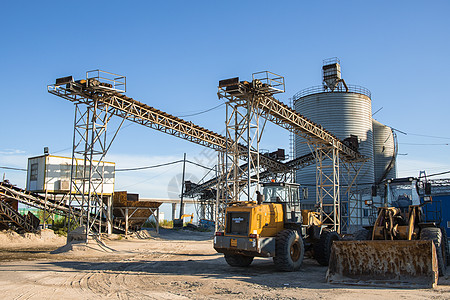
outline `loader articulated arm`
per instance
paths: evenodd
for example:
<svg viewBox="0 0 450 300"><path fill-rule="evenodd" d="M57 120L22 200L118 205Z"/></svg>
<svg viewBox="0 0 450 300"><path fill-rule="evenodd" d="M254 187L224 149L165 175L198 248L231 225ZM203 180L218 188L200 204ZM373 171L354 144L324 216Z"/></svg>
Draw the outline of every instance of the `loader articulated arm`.
<svg viewBox="0 0 450 300"><path fill-rule="evenodd" d="M392 207L381 207L378 211L378 217L374 225L372 235L372 240L417 240L419 236L419 224L421 220L421 209L419 205L409 206L408 213L403 213L400 208Z"/></svg>

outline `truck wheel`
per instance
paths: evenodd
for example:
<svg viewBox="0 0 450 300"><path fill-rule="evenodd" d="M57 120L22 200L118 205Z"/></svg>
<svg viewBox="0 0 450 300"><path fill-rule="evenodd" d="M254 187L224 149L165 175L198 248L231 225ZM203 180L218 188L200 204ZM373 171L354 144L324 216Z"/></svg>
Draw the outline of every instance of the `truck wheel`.
<svg viewBox="0 0 450 300"><path fill-rule="evenodd" d="M323 266L328 266L331 252L332 243L335 241L339 240L340 238L337 232L325 228L324 230L323 228L320 238L320 240L314 243L314 256L318 263Z"/></svg>
<svg viewBox="0 0 450 300"><path fill-rule="evenodd" d="M357 231L353 234L353 240L361 241L366 240L370 240L371 238L370 234L372 233L368 230L366 229L362 229Z"/></svg>
<svg viewBox="0 0 450 300"><path fill-rule="evenodd" d="M224 256L226 261L230 266L235 267L248 267L252 262L254 258L255 257L250 256L246 256L238 254L225 254Z"/></svg>
<svg viewBox="0 0 450 300"><path fill-rule="evenodd" d="M282 271L295 271L299 269L302 263L304 255L304 246L303 241L301 237L297 231L291 229L287 229L278 233L276 237L276 244L275 255L273 260L277 268Z"/></svg>
<svg viewBox="0 0 450 300"><path fill-rule="evenodd" d="M442 238L442 233L440 228L430 227L422 229L422 230L420 234L420 240L431 240L434 242L436 250L437 258L438 262L439 276L443 276L445 272L446 267L445 258L445 248L444 242Z"/></svg>

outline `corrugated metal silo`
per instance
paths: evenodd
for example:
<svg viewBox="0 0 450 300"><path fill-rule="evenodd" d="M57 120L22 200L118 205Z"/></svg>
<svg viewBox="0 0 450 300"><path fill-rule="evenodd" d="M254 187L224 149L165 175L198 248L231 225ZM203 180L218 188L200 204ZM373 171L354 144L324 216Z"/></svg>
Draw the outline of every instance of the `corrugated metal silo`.
<svg viewBox="0 0 450 300"><path fill-rule="evenodd" d="M343 85L330 86L324 79L325 86L320 86L306 89L294 95L294 107L296 111L328 130L342 140L356 134L359 141L359 150L361 154L369 158L362 168L358 177L358 185L364 184L364 187L369 187L374 182L373 141L372 116L370 92L368 89L359 86L347 85L339 78ZM296 182L309 187L308 200L301 202L304 204L313 204L316 200L316 193L315 189L316 181L316 166L312 165L298 170L296 176ZM312 151L302 138L296 136L295 143L296 158ZM347 182L343 180L344 170L341 166L341 186ZM341 193L346 189L342 188Z"/></svg>
<svg viewBox="0 0 450 300"><path fill-rule="evenodd" d="M378 184L382 180L386 178L396 178L396 150L397 152L395 141L394 134L393 130L389 127L373 119L373 123L374 151L374 162L375 180Z"/></svg>

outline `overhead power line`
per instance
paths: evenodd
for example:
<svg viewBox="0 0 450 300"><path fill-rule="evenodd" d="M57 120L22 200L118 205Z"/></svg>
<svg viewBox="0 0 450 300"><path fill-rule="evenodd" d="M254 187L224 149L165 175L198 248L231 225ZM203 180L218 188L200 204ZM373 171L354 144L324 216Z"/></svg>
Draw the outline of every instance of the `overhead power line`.
<svg viewBox="0 0 450 300"><path fill-rule="evenodd" d="M142 167L130 168L121 169L117 169L115 170L116 172L127 171L131 171L147 169L156 168L161 167L178 163L183 162L183 160L179 160L177 161L161 164L155 165Z"/></svg>
<svg viewBox="0 0 450 300"><path fill-rule="evenodd" d="M17 170L15 171L27 171L26 169L18 168L4 166L0 166L0 169Z"/></svg>
<svg viewBox="0 0 450 300"><path fill-rule="evenodd" d="M209 109L195 113L184 115L176 116L180 118L183 117L188 117L202 114L213 110L216 109L225 104L226 103L222 103L218 105Z"/></svg>
<svg viewBox="0 0 450 300"><path fill-rule="evenodd" d="M446 143L432 143L434 144L428 143L400 143L398 144L405 145L415 145L432 146L440 146L440 145L444 146L448 146L450 144Z"/></svg>
<svg viewBox="0 0 450 300"><path fill-rule="evenodd" d="M450 140L450 137L448 137L435 136L429 135L419 134L411 133L407 132L408 135L418 136L432 138L442 139L446 139Z"/></svg>
<svg viewBox="0 0 450 300"><path fill-rule="evenodd" d="M117 169L114 171L118 172L127 171L132 171L148 169L156 168L166 166L184 162L182 161L184 160L179 160L175 161L162 164L155 165L149 166L140 167L132 168ZM214 168L210 168L188 160L186 160L186 162L209 170L214 170Z"/></svg>
<svg viewBox="0 0 450 300"><path fill-rule="evenodd" d="M437 173L429 175L426 175L427 178L428 177L436 176L440 175L449 174L450 172L450 171L445 171L443 172ZM425 177L425 176L421 176L424 177Z"/></svg>

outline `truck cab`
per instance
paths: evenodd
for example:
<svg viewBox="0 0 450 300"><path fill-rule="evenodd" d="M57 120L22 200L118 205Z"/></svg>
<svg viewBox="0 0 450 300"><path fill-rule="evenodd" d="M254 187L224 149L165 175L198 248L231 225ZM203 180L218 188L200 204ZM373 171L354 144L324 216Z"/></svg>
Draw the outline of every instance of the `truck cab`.
<svg viewBox="0 0 450 300"><path fill-rule="evenodd" d="M230 253L264 257L271 257L275 255L275 238L278 232L282 231L287 226L301 228L301 214L299 196L299 185L291 183L276 183L272 182L263 184L262 195L263 199L261 205L256 201L243 201L230 203L226 211L225 230L216 234L214 242L214 248L221 253Z"/></svg>

